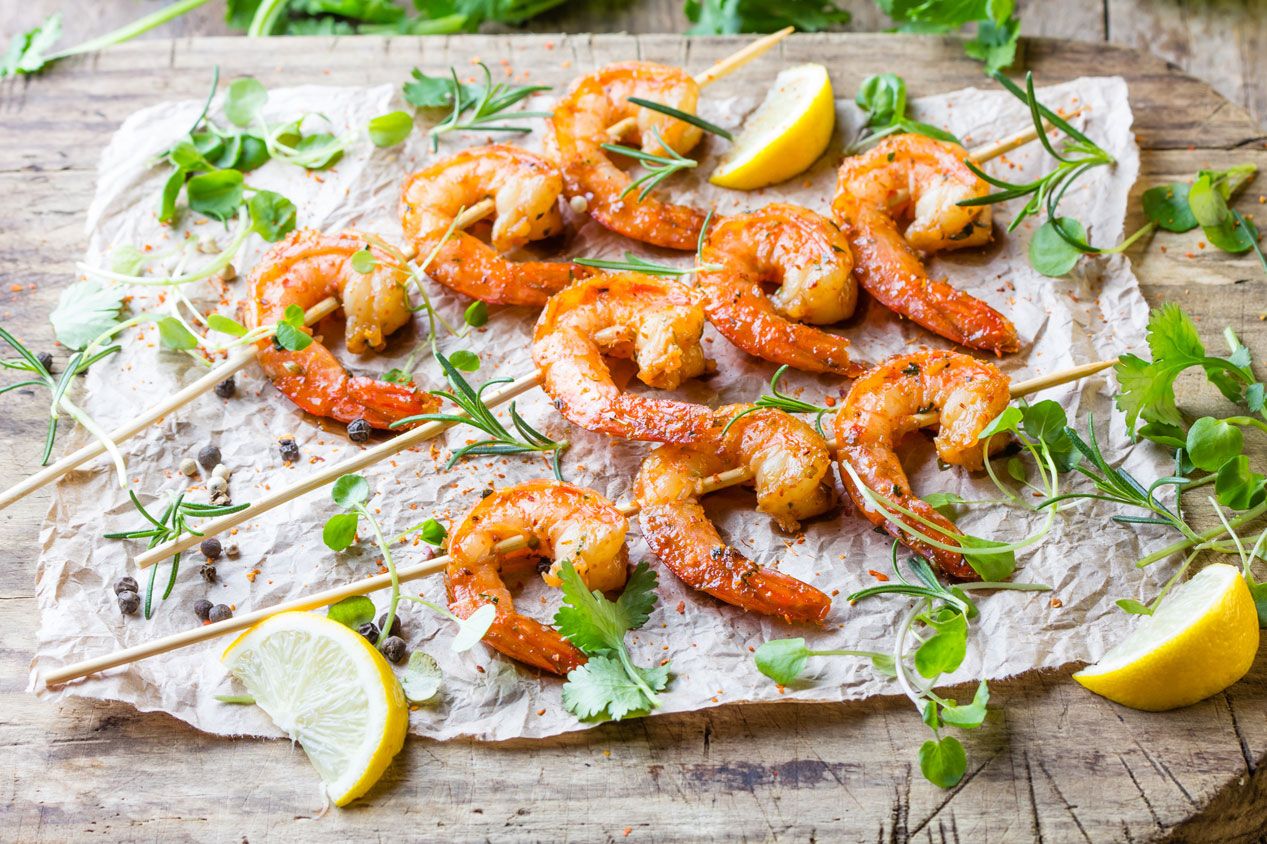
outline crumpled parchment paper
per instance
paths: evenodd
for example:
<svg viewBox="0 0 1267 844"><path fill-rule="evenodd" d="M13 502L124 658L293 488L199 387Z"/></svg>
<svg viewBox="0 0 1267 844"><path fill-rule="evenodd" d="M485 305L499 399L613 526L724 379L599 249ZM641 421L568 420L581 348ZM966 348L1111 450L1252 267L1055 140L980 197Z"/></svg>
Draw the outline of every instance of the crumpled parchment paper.
<svg viewBox="0 0 1267 844"><path fill-rule="evenodd" d="M206 731L226 734L279 735L261 710L214 701L235 688L218 661L223 640L179 650L48 692L37 677L49 669L196 625L191 607L201 597L247 611L377 572L379 554L368 544L337 555L323 547L320 527L337 509L323 489L255 519L223 540L238 543L242 556L218 561L219 581L208 585L199 576L197 551L186 555L168 600L158 603L152 621L120 616L111 586L123 574L145 579L129 562L142 545L102 539L102 532L135 529L141 520L102 460L58 483L40 538L37 592L41 623L30 688L46 698L74 695L127 701L142 710L163 710ZM660 567L659 605L646 626L630 637L637 662L671 661L673 678L659 711L672 712L740 702L795 699L833 701L900 693L894 681L875 675L865 660L815 659L808 682L782 691L756 671L751 650L768 639L804 634L813 647L887 650L907 602L889 597L849 606L842 596L876 582L867 570L889 571L889 541L842 511L809 522L800 536L785 536L755 509L750 491L733 490L710 497L708 507L728 541L757 561L775 564L838 598L825 628L806 631L737 610L691 590ZM983 595L967 661L955 678L996 678L1096 657L1125 633L1127 621L1113 599L1153 594L1164 572L1136 572L1131 562L1160 543L1156 529L1114 525L1107 506L1085 501L1062 512L1044 541L1020 554L1016 580L1050 584L1053 592ZM1016 323L1026 349L1000 363L1015 379L1143 348L1147 307L1125 258L1088 259L1071 279L1046 279L1030 269L1025 254L1032 223L1005 234L1016 204L998 209L994 247L936 257L931 269L995 305ZM341 430L304 416L252 367L238 375L238 396L227 401L208 394L125 444L133 490L158 503L189 483L177 470L179 460L214 442L232 470L232 500L245 503L358 451ZM412 731L439 739L537 737L583 728L560 704L561 681L520 667L481 645L461 656L449 652L452 626L406 602L401 608L409 647L426 649L444 669L440 701L412 713ZM97 194L88 215L89 261L105 266L111 246L130 244L163 250L179 236L157 224L155 208L165 173L152 158L188 130L202 104L185 100L144 109L125 121L102 156ZM274 161L248 177L251 186L277 189L298 203L300 224L329 231L355 226L399 241L398 190L404 174L435 159L418 131L406 144L386 151L362 143L331 170L313 174ZM425 519L460 517L483 489L549 475L542 458L473 459L441 472L450 448L468 441L472 432L460 429L366 471L374 492L373 508L391 535ZM1086 78L1040 92L1048 106L1082 110L1075 122L1117 158L1116 166L1093 170L1067 194L1062 210L1086 223L1094 243L1116 243L1138 164L1126 84L1119 78ZM119 355L95 366L80 389L82 406L111 428L200 374L190 358L161 350L151 327ZM534 390L517 402L523 417L549 435L572 441L563 466L567 479L624 502L647 445L616 441L573 428ZM789 183L749 194L717 190L703 180L723 142L708 139L700 169L668 182L674 200L734 212L785 199L826 213L834 186L835 154ZM912 102L913 116L950 129L974 147L1029 125L1024 107L1002 91L971 89ZM266 114L274 123L319 111L340 131L361 128L373 116L401 107L393 86L364 89L307 86L271 92ZM1110 374L1044 392L1081 420L1094 413L1106 457L1148 479L1166 473L1163 455L1146 446L1130 446L1112 406ZM441 338L446 351L469 347L483 358L475 380L526 373L534 311L495 308L490 324L467 339ZM709 328L704 341L721 374L683 389L683 398L715 404L753 399L765 391L774 366L742 355ZM847 328L859 359L874 361L905 349L945 343L869 302ZM915 437L905 458L917 491L950 491L972 502L1000 497L988 479L938 467L930 443ZM1014 541L1036 530L1043 517L1017 507L970 507L960 523L973 534ZM626 249L665 260L688 260L625 241L575 217L567 254L618 257ZM402 362L426 329L401 331L386 354L353 359L342 349L339 324L325 323L326 342L357 371L381 373ZM1054 163L1035 142L987 166L1012 182L1033 178ZM729 128L741 127L761 97L705 98L702 115ZM204 309L233 313L247 285L240 279L221 288L203 283L183 291ZM519 607L538 618L551 619L559 596L534 578L516 594ZM838 380L792 374L783 386L816 401L846 390ZM432 298L445 318L459 325L465 302L432 284ZM843 99L834 151L856 132L860 115ZM281 436L296 437L303 457L294 467L283 466L276 444ZM438 603L445 599L442 579L437 577L405 586ZM229 239L217 223L189 225L190 236ZM487 140L468 135L445 137L440 154ZM236 262L244 274L264 248L255 237ZM630 533L631 560L650 559L635 522ZM408 543L395 546L399 563L415 561L426 546ZM424 356L419 383L440 387L438 368ZM132 308L155 307L161 290L140 289ZM190 496L206 501L205 480L195 479ZM540 130L515 142L539 148ZM170 572L164 563L156 580L160 594Z"/></svg>

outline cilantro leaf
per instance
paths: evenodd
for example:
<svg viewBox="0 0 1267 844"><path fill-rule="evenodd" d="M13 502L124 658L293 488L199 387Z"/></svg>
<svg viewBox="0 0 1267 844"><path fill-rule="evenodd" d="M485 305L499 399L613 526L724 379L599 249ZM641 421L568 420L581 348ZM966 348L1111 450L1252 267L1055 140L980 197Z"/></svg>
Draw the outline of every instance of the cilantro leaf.
<svg viewBox="0 0 1267 844"><path fill-rule="evenodd" d="M49 316L57 340L69 349L80 350L93 340L116 325L123 302L122 289L113 286L107 287L94 280L89 280L69 286L62 291L57 306Z"/></svg>
<svg viewBox="0 0 1267 844"><path fill-rule="evenodd" d="M635 668L642 686L627 673L619 658L600 655L591 657L586 664L570 672L562 692L563 702L567 710L583 720L607 718L620 720L630 715L644 714L652 708L654 702L645 695L643 685L658 693L668 685L668 666L660 666L649 669Z"/></svg>

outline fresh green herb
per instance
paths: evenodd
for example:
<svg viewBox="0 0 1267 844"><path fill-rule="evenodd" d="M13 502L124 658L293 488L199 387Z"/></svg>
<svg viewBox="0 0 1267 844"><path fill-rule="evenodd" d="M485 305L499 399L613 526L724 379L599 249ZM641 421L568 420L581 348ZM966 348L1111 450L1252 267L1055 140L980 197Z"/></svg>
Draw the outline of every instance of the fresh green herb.
<svg viewBox="0 0 1267 844"><path fill-rule="evenodd" d="M916 600L900 622L892 651L887 653L867 650L810 650L801 638L767 641L756 650L755 661L760 672L782 685L790 685L802 677L810 657L843 656L869 659L877 673L895 677L934 734L918 751L921 771L927 780L943 788L954 787L966 772L966 756L957 738L942 734L943 728L976 729L985 721L989 694L985 679L980 681L971 702L960 704L957 700L940 696L934 690L940 678L959 669L966 655L970 621L977 616L976 606L968 596L968 590L1048 591L1050 587L1038 584L1024 584L986 581L947 588L939 582L927 560L916 555L908 563L914 578L908 578L899 564L896 541L891 552L894 580L850 594L847 599L851 604L887 594Z"/></svg>
<svg viewBox="0 0 1267 844"><path fill-rule="evenodd" d="M784 0L778 3L767 0L686 0L684 7L686 16L692 26L687 30L688 34L728 34L773 32L791 25L801 32L815 32L846 24L852 19L850 13L831 0Z"/></svg>
<svg viewBox="0 0 1267 844"><path fill-rule="evenodd" d="M228 0L226 18L228 25L255 37L282 35L300 36L369 34L442 35L477 31L484 22L515 26L562 4L565 0L419 0L409 5L416 14L408 14L397 0Z"/></svg>
<svg viewBox="0 0 1267 844"><path fill-rule="evenodd" d="M683 267L663 264L645 259L627 250L623 261L583 257L573 258L573 263L583 266L618 272L632 272L665 277L681 277L703 271L714 271L721 268L717 265Z"/></svg>
<svg viewBox="0 0 1267 844"><path fill-rule="evenodd" d="M467 307L464 313L464 321L468 326L475 327L482 327L488 322L489 316L487 304L481 301L476 301Z"/></svg>
<svg viewBox="0 0 1267 844"><path fill-rule="evenodd" d="M99 50L125 42L203 5L208 0L180 0L110 32L64 50L49 52L61 34L61 14L55 12L37 26L12 38L8 49L0 62L0 78L11 75L35 73L57 60L71 56Z"/></svg>
<svg viewBox="0 0 1267 844"><path fill-rule="evenodd" d="M1151 362L1133 354L1122 355L1114 370L1122 389L1115 399L1118 408L1125 413L1127 430L1133 433L1139 420L1160 426L1164 432L1183 427L1184 421L1176 405L1174 383L1180 374L1189 368L1200 368L1214 385L1230 400L1260 415L1264 410L1264 385L1254 375L1249 351L1229 328L1223 332L1230 351L1226 358L1208 354L1192 321L1177 304L1168 303L1153 311L1148 324L1148 342L1152 358ZM1149 434L1147 425L1142 433Z"/></svg>
<svg viewBox="0 0 1267 844"><path fill-rule="evenodd" d="M730 141L734 140L733 135L728 131L694 114L688 113L662 103L657 102L638 97L628 97L627 101L632 104L658 112L697 127L704 131L718 136Z"/></svg>
<svg viewBox="0 0 1267 844"><path fill-rule="evenodd" d="M281 320L276 324L274 336L278 345L289 351L301 351L307 348L313 341L312 336L305 327L305 312L300 306L293 304L287 306Z"/></svg>
<svg viewBox="0 0 1267 844"><path fill-rule="evenodd" d="M988 73L994 73L1011 65L1015 57L1020 24L1014 13L1015 0L877 0L878 7L891 18L899 31L926 34L937 34L955 32L967 24L977 23L977 36L964 45L968 56L983 62Z"/></svg>
<svg viewBox="0 0 1267 844"><path fill-rule="evenodd" d="M855 98L855 102L869 117L862 133L849 146L849 153L857 153L886 136L899 133L917 134L954 143L961 143L957 137L943 129L906 117L907 96L906 85L901 77L891 73L883 73L867 77L862 83Z"/></svg>
<svg viewBox="0 0 1267 844"><path fill-rule="evenodd" d="M395 146L406 139L413 129L413 117L408 112L400 111L394 111L374 118L369 121L368 130L372 142L376 147L383 148Z"/></svg>
<svg viewBox="0 0 1267 844"><path fill-rule="evenodd" d="M127 481L124 460L117 446L105 431L84 411L77 406L66 394L74 378L85 372L98 361L120 351L121 346L113 345L99 349L92 343L85 344L83 349L75 352L66 363L60 375L55 378L40 361L37 356L8 331L0 327L0 338L18 354L18 359L0 359L0 368L27 373L33 377L0 387L0 395L19 389L45 386L51 393L48 427L41 457L41 465L47 465L52 453L61 412L65 413L102 443L114 463L120 486L126 487Z"/></svg>
<svg viewBox="0 0 1267 844"><path fill-rule="evenodd" d="M782 364L774 373L770 382L771 394L758 397L751 407L739 413L728 421L722 432L722 437L740 419L763 408L771 408L794 414L811 413L815 414L814 424L820 435L827 437L822 426L823 417L833 409L829 407L816 405L791 396L780 391L778 383L790 367Z"/></svg>
<svg viewBox="0 0 1267 844"><path fill-rule="evenodd" d="M97 281L90 279L66 287L60 294L58 304L49 317L56 338L63 346L73 350L82 350L93 340L103 333L111 330L118 324L124 296L121 290L115 287L105 287Z"/></svg>
<svg viewBox="0 0 1267 844"><path fill-rule="evenodd" d="M433 150L438 149L439 140L442 135L455 131L495 132L521 134L531 132L530 128L507 122L549 117L549 112L525 111L507 111L535 93L549 90L549 86L532 85L515 86L504 83L493 83L491 73L487 66L480 63L485 78L483 86L466 86L458 80L456 70L450 67L449 90L441 99L448 100L450 111L449 115L430 129L428 133L432 140ZM414 91L418 91L417 84L430 79L415 69ZM417 96L419 102L435 101L433 93L430 100ZM410 88L407 84L405 96L410 101Z"/></svg>
<svg viewBox="0 0 1267 844"><path fill-rule="evenodd" d="M448 391L431 391L431 393L458 406L462 414L432 413L413 416L392 423L392 428L422 421L439 421L468 425L485 433L488 438L464 446L454 451L446 465L446 470L467 456L507 455L533 453L550 454L553 473L557 479L562 480L560 458L569 445L567 440L555 441L543 435L527 423L517 412L515 403L511 401L508 410L517 435L511 434L495 416L483 399L484 392L491 386L512 382L512 378L497 378L484 382L477 390L468 383L451 360L436 350L435 355L450 386Z"/></svg>
<svg viewBox="0 0 1267 844"><path fill-rule="evenodd" d="M656 155L623 145L608 143L601 144L602 149L632 158L642 163L647 172L638 178L630 181L621 193L622 198L641 187L638 197L639 202L671 175L685 169L692 169L698 166L698 162L679 154L666 143L657 128L653 128L653 132L663 151L664 155Z"/></svg>
<svg viewBox="0 0 1267 844"><path fill-rule="evenodd" d="M442 523L432 518L428 518L422 522L405 530L396 538L397 542L404 541L409 534L418 533L420 538L425 542L435 547L442 547L447 538L447 531Z"/></svg>
<svg viewBox="0 0 1267 844"><path fill-rule="evenodd" d="M366 246L351 255L350 263L353 270L361 274L367 274L372 272L377 265L377 261L374 255L367 246Z"/></svg>
<svg viewBox="0 0 1267 844"><path fill-rule="evenodd" d="M669 671L667 664L644 668L635 665L624 641L626 632L642 628L656 604L657 575L645 562L639 563L631 574L621 596L612 603L600 591L588 589L568 560L563 560L560 568L563 602L554 619L557 630L589 657L586 664L569 672L563 691L563 702L568 711L583 720L608 718L614 720L647 713L659 706L658 695L668 685Z"/></svg>
<svg viewBox="0 0 1267 844"><path fill-rule="evenodd" d="M1037 99L1032 73L1027 73L1024 90L999 72L991 76L1009 92L1028 107L1040 143L1058 162L1052 171L1031 182L1016 184L991 176L968 159L964 162L976 175L1000 190L982 197L960 201L958 205L968 207L991 205L1029 196L1028 201L1009 223L1008 231L1012 231L1026 218L1044 212L1046 219L1031 241L1029 251L1030 263L1040 272L1048 275L1069 272L1082 254L1097 254L1123 251L1132 244L1134 237L1112 248L1095 247L1086 241L1084 226L1076 220L1059 215L1059 205L1066 192L1080 177L1095 168L1116 163L1111 155ZM1048 136L1045 119L1067 136L1058 150Z"/></svg>
<svg viewBox="0 0 1267 844"><path fill-rule="evenodd" d="M465 619L457 617L449 609L401 592L399 576L389 544L385 538L381 525L367 506L370 496L369 483L361 475L347 474L337 479L331 490L332 500L345 511L330 517L323 529L323 542L334 551L344 551L354 542L359 522L362 518L369 524L391 581L391 596L375 645L380 647L391 634L401 600L407 600L423 606L455 623L459 628L451 647L455 653L465 651L481 640L496 617L496 607L485 605ZM333 605L326 611L329 617L354 629L376 617L373 602L363 596L352 596Z"/></svg>
<svg viewBox="0 0 1267 844"><path fill-rule="evenodd" d="M185 501L183 492L175 494L159 517L155 518L141 503L134 491L129 490L128 494L133 505L149 525L132 531L105 533L104 538L122 540L147 539L149 549L178 539L186 533L196 536L203 535L189 523L191 519L214 518L238 512L250 506L246 503L235 505L213 505ZM155 565L150 570L143 606L145 619L151 619L153 610L153 600L159 566ZM162 592L160 600L166 600L173 590L180 568L182 553L177 553L171 558L166 585Z"/></svg>

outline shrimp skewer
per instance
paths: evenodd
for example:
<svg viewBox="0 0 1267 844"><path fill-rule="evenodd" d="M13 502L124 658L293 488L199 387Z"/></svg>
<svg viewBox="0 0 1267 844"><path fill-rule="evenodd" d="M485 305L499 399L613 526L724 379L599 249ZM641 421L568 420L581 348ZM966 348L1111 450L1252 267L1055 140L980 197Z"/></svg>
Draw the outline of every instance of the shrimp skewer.
<svg viewBox="0 0 1267 844"><path fill-rule="evenodd" d="M969 154L957 145L919 135L907 134L887 138L862 155L847 159L840 168L832 211L851 244L858 283L887 308L960 345L1001 355L1018 351L1021 346L1013 324L986 303L939 280L930 278L915 250L926 252L982 245L992 238L990 206L960 207L957 202L986 195L989 186L963 163ZM903 232L898 220L910 218Z"/></svg>
<svg viewBox="0 0 1267 844"><path fill-rule="evenodd" d="M402 227L419 255L435 253L427 273L441 284L464 295L493 304L542 306L549 296L567 286L580 273L580 268L568 262L510 262L499 254L560 233L564 229L558 205L563 182L553 165L531 152L506 145L494 145L464 150L407 178L402 191ZM464 210L476 207L487 200L492 203L491 247L471 234L458 230L449 237L449 229Z"/></svg>
<svg viewBox="0 0 1267 844"><path fill-rule="evenodd" d="M557 631L516 611L511 594L501 579L502 566L541 557L556 561L544 577L549 584L558 586L558 562L568 558L589 589L610 590L623 586L626 576L626 517L609 501L591 490L553 481L533 481L493 492L473 508L451 534L445 578L452 613L466 619L482 606L492 603L497 614L484 639L493 648L514 659L563 676L586 662L584 654ZM511 536L536 539L536 546L510 552L499 551L499 544Z"/></svg>
<svg viewBox="0 0 1267 844"><path fill-rule="evenodd" d="M736 405L716 410L717 432L712 438L687 446L668 445L657 448L644 461L634 487L643 535L654 554L688 585L745 610L780 617L790 622L823 622L832 600L816 588L778 570L758 565L724 543L699 502L698 481L728 466L742 464L755 480L759 509L772 515L784 530L797 530L800 519L820 514L836 503L828 478L831 460L826 443L811 427L780 410L763 409L735 418L749 406Z"/></svg>
<svg viewBox="0 0 1267 844"><path fill-rule="evenodd" d="M330 605L355 595L366 595L392 586L391 575L384 573L297 597L273 606L237 614L223 621L206 624L56 669L41 677L47 687L59 686L83 677L243 630L275 614ZM415 442L425 428L417 428L376 447L380 452L330 466L315 480L270 496L268 509L292 500L300 494L320 487L326 474L331 479L373 464L373 457L388 453L383 447L402 448ZM1010 391L1013 398L1077 380L1112 366L1115 359L1082 365L1014 384ZM177 550L184 550L203 539L241 523L225 524L228 519L236 517L243 521L254 517L259 510L245 510L227 517L207 521L198 526L203 535L183 538L184 544L168 543L146 552L156 556L153 562L170 557ZM696 485L694 494L699 495L749 482L755 478L750 466L742 466L702 478ZM411 582L445 571L451 561L447 555L398 566L397 583ZM512 536L494 545L497 554L511 554L530 547L526 536ZM535 384L535 379L521 379L503 393L504 401L521 394ZM616 508L627 517L639 513L637 504L621 504ZM936 419L917 413L925 418L922 424L932 424ZM828 443L829 450L835 448L835 443Z"/></svg>
<svg viewBox="0 0 1267 844"><path fill-rule="evenodd" d="M934 442L941 461L976 471L983 467L984 455L978 436L1011 402L1008 378L993 365L960 353L945 351L924 351L892 357L855 380L835 419L835 432L842 480L860 514L917 552L933 560L949 576L964 580L978 578L962 554L930 546L892 523L870 505L855 479L906 510L916 514L933 528L904 513L899 516L906 526L943 544L957 545L961 533L955 525L914 494L894 448L902 437L921 426L915 416L929 407L939 410L939 430Z"/></svg>
<svg viewBox="0 0 1267 844"><path fill-rule="evenodd" d="M714 424L710 408L690 403L622 392L615 384L603 355L631 358L637 363L639 380L658 389L676 389L685 379L704 373L707 362L699 344L705 316L684 286L664 278L631 273L595 275L551 297L534 330L532 357L541 372L543 388L563 416L581 428L627 439L684 443L704 438ZM601 340L614 334L621 339L614 342Z"/></svg>
<svg viewBox="0 0 1267 844"><path fill-rule="evenodd" d="M347 319L346 341L349 352L358 353L385 348L386 337L411 319L405 288L409 275L403 257L352 232L329 236L310 230L298 230L268 251L252 272L246 318L252 327L278 322L291 304L308 309L330 295L340 299ZM327 348L316 340L300 351L289 351L264 340L256 353L262 368L279 390L306 412L348 423L361 418L375 428L386 429L397 420L438 409L439 400L412 387L349 374ZM352 267L352 255L368 247L375 262L371 271L362 274Z"/></svg>
<svg viewBox="0 0 1267 844"><path fill-rule="evenodd" d="M727 217L711 227L700 254L703 265L719 267L698 273L697 280L705 298L705 312L711 324L732 343L752 355L805 371L856 376L861 369L850 360L848 339L802 323L822 325L840 322L853 314L857 296L850 243L832 222L808 209L777 202L755 212ZM762 285L776 283L779 289L767 298Z"/></svg>

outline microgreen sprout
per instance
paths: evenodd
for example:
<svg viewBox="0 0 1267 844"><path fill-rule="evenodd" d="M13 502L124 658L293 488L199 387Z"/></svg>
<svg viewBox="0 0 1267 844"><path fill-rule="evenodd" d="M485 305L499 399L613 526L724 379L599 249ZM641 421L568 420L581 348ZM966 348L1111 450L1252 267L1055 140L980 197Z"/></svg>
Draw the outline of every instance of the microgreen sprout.
<svg viewBox="0 0 1267 844"><path fill-rule="evenodd" d="M339 477L332 488L331 498L344 511L329 517L323 528L322 537L325 545L335 551L344 551L356 541L359 523L363 519L371 528L375 541L391 580L390 600L374 646L381 647L391 635L401 600L414 602L455 623L459 629L450 647L455 653L467 650L481 640L496 617L496 608L491 605L482 607L466 619L459 618L447 608L427 601L421 597L402 593L396 564L380 523L369 508L370 490L368 482L361 475L350 474ZM327 616L354 629L375 618L376 612L373 602L364 596L352 596L327 608Z"/></svg>
<svg viewBox="0 0 1267 844"><path fill-rule="evenodd" d="M147 539L149 548L177 540L186 533L198 536L204 535L190 524L190 520L218 517L238 512L250 506L246 503L235 505L202 504L185 500L185 492L176 493L162 512L161 517L156 518L143 506L134 491L129 490L129 497L133 505L150 525L131 531L105 533L104 538L122 540ZM159 565L151 566L144 601L144 616L148 621L152 616L154 592ZM178 552L172 557L168 572L167 582L160 599L165 601L173 590L180 568L182 554Z"/></svg>
<svg viewBox="0 0 1267 844"><path fill-rule="evenodd" d="M698 161L681 155L665 142L658 128L653 128L653 132L663 152L660 156L642 150L618 144L607 143L600 145L603 150L632 158L642 163L647 172L636 179L631 180L621 193L622 198L641 187L638 197L639 202L671 175L680 171L697 167Z"/></svg>

